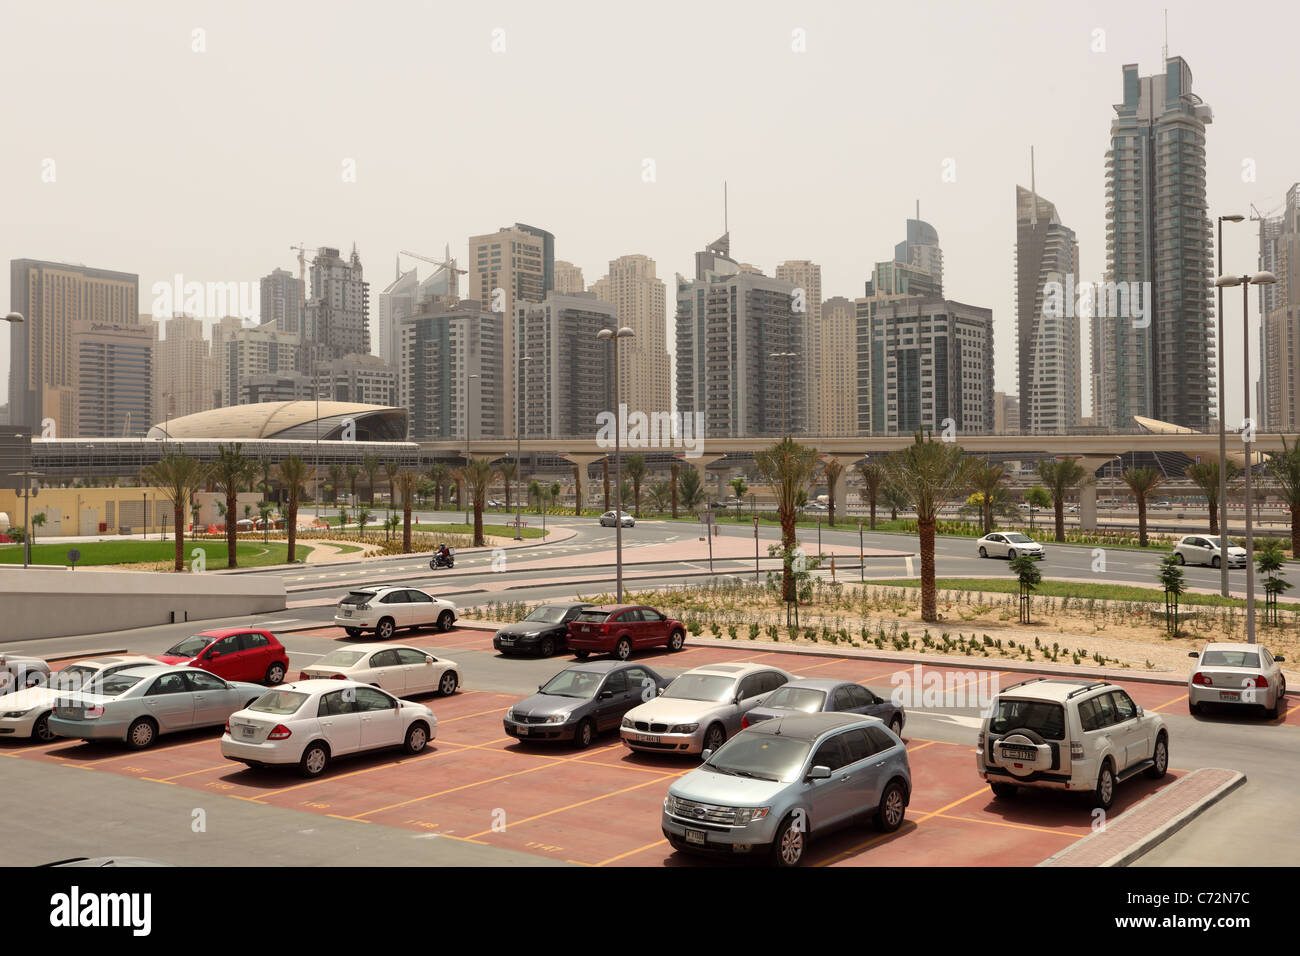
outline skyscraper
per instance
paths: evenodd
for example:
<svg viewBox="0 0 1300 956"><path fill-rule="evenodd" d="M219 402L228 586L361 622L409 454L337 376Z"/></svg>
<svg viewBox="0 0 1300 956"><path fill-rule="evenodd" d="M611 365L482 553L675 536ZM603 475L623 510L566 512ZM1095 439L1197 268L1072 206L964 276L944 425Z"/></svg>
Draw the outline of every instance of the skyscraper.
<svg viewBox="0 0 1300 956"><path fill-rule="evenodd" d="M820 329L813 338L816 343L814 355L813 388L814 401L809 407L809 431L817 436L846 437L857 434L857 420L854 400L856 381L856 324L854 302L839 296L824 301L820 311Z"/></svg>
<svg viewBox="0 0 1300 956"><path fill-rule="evenodd" d="M1145 416L1202 431L1208 427L1213 386L1212 281L1213 247L1206 200L1205 128L1212 120L1211 108L1192 92L1192 74L1182 57L1168 57L1163 75L1141 77L1135 63L1123 66L1123 102L1116 104L1107 159L1107 283L1127 283L1140 294L1144 310L1126 309L1099 308L1092 320L1094 418L1101 427L1123 430L1134 428L1133 416Z"/></svg>
<svg viewBox="0 0 1300 956"><path fill-rule="evenodd" d="M275 322L278 330L300 335L302 329L301 309L303 300L302 283L297 276L283 269L277 268L260 280L260 322L264 324Z"/></svg>
<svg viewBox="0 0 1300 956"><path fill-rule="evenodd" d="M613 388L613 364L608 358L611 345L597 338L598 331L619 327L615 305L599 300L594 293L549 293L541 303L520 302L516 307L516 325L519 331L519 356L527 355L531 360L527 365L516 360L506 365L523 377L518 390L522 397L522 434L532 438L590 437L596 433L599 413L614 411L616 403Z"/></svg>
<svg viewBox="0 0 1300 956"><path fill-rule="evenodd" d="M75 428L74 396L77 357L73 347L73 324L80 321L126 326L139 324L139 284L138 275L46 261L20 259L11 261L11 309L24 315L26 322L10 324L9 414L11 423L31 427L34 434L42 434L42 420L53 419L56 435L70 435Z"/></svg>
<svg viewBox="0 0 1300 956"><path fill-rule="evenodd" d="M154 341L153 388L155 418L164 421L216 408L216 375L210 342L203 336L203 323L201 319L183 314L174 316L159 324L161 336Z"/></svg>
<svg viewBox="0 0 1300 956"><path fill-rule="evenodd" d="M310 375L316 362L370 351L369 322L369 285L364 279L362 264L354 245L349 259L343 260L338 249L321 247L313 260L310 272L310 299L307 304L300 359L300 371Z"/></svg>
<svg viewBox="0 0 1300 956"><path fill-rule="evenodd" d="M796 290L793 307L802 309L803 339L794 350L800 354L794 361L802 362L805 393L803 399L808 416L806 426L810 434L822 434L817 416L820 409L819 387L822 316L822 285L820 265L808 260L790 260L776 265L775 274L777 279L792 283Z"/></svg>
<svg viewBox="0 0 1300 956"><path fill-rule="evenodd" d="M906 239L895 247L894 261L926 270L934 277L934 290L936 294L943 295L943 257L937 232L933 226L919 219L919 202L916 219L908 219L906 226Z"/></svg>
<svg viewBox="0 0 1300 956"><path fill-rule="evenodd" d="M1062 293L1052 301L1060 306L1066 288L1073 290L1080 279L1077 241L1074 231L1062 225L1055 206L1030 189L1016 186L1016 327L1018 396L1020 403L1020 430L1027 434L1060 434L1077 427L1081 413L1080 322L1072 301L1069 308L1056 308L1051 300L1045 309L1045 287L1054 282Z"/></svg>
<svg viewBox="0 0 1300 956"><path fill-rule="evenodd" d="M504 317L481 306L477 301L467 300L451 305L429 298L423 307L400 323L399 404L408 409L410 440L422 441L475 439L513 434L513 426L503 429L501 331Z"/></svg>
<svg viewBox="0 0 1300 956"><path fill-rule="evenodd" d="M1280 216L1265 219L1260 222L1260 268L1275 273L1277 280L1276 284L1259 286L1260 306L1262 316L1260 402L1261 427L1270 431L1291 432L1300 431L1300 182L1287 190L1284 213Z"/></svg>
<svg viewBox="0 0 1300 956"><path fill-rule="evenodd" d="M585 287L582 269L574 264L564 261L555 261L554 266L554 291L564 294L575 292L582 292L587 291Z"/></svg>
<svg viewBox="0 0 1300 956"><path fill-rule="evenodd" d="M415 313L420 285L416 268L403 273L398 264L395 280L378 295L377 310L379 337L379 356L387 363L395 367L400 354L400 324L403 318Z"/></svg>
<svg viewBox="0 0 1300 956"><path fill-rule="evenodd" d="M667 347L666 284L657 278L655 261L645 255L624 255L609 262L608 273L592 285L591 290L597 300L615 306L618 327L632 328L633 338L619 340L621 375L619 400L631 409L647 413L671 411L671 365Z"/></svg>
<svg viewBox="0 0 1300 956"><path fill-rule="evenodd" d="M155 323L142 324L137 321L127 323L78 320L72 326L72 346L75 359L75 437L145 437L153 423L152 359L157 330Z"/></svg>

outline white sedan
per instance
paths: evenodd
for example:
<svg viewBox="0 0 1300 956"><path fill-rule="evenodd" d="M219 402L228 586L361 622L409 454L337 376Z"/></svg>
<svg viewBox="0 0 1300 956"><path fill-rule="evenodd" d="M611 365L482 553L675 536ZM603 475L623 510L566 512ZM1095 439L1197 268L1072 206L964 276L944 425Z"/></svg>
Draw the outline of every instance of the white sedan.
<svg viewBox="0 0 1300 956"><path fill-rule="evenodd" d="M390 640L399 628L417 629L434 625L442 632L450 631L457 617L455 605L449 601L438 599L422 590L401 585L391 586L371 586L355 588L338 602L334 624L343 627L349 637L359 637L363 631L373 631L377 639Z"/></svg>
<svg viewBox="0 0 1300 956"><path fill-rule="evenodd" d="M39 683L0 697L0 738L28 737L35 741L46 743L53 741L57 736L49 729L48 720L60 695L68 691L92 690L98 681L115 672L137 666L158 664L151 658L140 656L121 656L84 660L67 666L50 677L45 686Z"/></svg>
<svg viewBox="0 0 1300 956"><path fill-rule="evenodd" d="M1199 714L1205 704L1258 707L1274 718L1279 716L1286 689L1285 678L1279 664L1285 662L1284 656L1273 654L1263 645L1243 643L1207 643L1201 652L1191 651L1187 656L1198 659L1188 684L1188 701L1190 714Z"/></svg>
<svg viewBox="0 0 1300 956"><path fill-rule="evenodd" d="M600 517L599 522L602 527L613 527L621 523L623 527L635 527L635 520L633 516L626 512L618 512L611 510L606 512Z"/></svg>
<svg viewBox="0 0 1300 956"><path fill-rule="evenodd" d="M402 700L370 685L346 680L315 679L283 684L229 717L220 744L222 757L254 767L297 764L305 777L316 777L323 773L333 758L355 753L400 746L411 755L420 753L436 735L437 721L430 708L414 702Z"/></svg>
<svg viewBox="0 0 1300 956"><path fill-rule="evenodd" d="M300 679L350 680L378 687L396 696L405 697L436 692L449 697L458 687L458 665L453 661L437 658L424 650L410 646L379 644L356 644L338 648L302 670Z"/></svg>
<svg viewBox="0 0 1300 956"><path fill-rule="evenodd" d="M993 556L1002 556L1013 559L1022 554L1042 559L1046 556L1043 546L1022 533L1016 532L993 532L977 540L978 553L981 558Z"/></svg>
<svg viewBox="0 0 1300 956"><path fill-rule="evenodd" d="M1218 569L1222 564L1220 545L1218 537L1195 535L1182 536L1174 549L1175 560L1179 564L1192 564L1209 565ZM1247 551L1240 546L1228 545L1228 567L1245 567L1247 562Z"/></svg>

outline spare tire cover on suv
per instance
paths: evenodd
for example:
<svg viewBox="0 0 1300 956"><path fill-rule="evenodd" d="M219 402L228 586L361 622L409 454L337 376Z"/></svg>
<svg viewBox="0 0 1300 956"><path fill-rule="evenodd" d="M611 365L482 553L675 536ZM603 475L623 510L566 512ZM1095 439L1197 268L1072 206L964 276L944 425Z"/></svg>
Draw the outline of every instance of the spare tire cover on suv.
<svg viewBox="0 0 1300 956"><path fill-rule="evenodd" d="M1029 728L1021 727L1013 729L996 741L998 764L1014 776L1027 777L1039 771L1050 770L1052 762L1051 748L1041 735Z"/></svg>

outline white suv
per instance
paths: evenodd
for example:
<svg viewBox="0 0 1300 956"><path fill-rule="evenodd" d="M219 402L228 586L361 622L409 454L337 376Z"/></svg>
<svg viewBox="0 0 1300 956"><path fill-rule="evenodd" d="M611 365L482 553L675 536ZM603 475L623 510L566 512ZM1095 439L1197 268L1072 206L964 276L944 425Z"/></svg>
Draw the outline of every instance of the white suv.
<svg viewBox="0 0 1300 956"><path fill-rule="evenodd" d="M456 619L456 608L452 602L436 598L421 590L403 585L360 587L354 589L338 602L334 624L343 627L349 637L358 637L365 631L373 631L379 640L389 640L400 627L414 629L433 625L443 632L450 631Z"/></svg>
<svg viewBox="0 0 1300 956"><path fill-rule="evenodd" d="M1105 681L1034 678L1001 691L983 720L976 750L977 770L998 797L1012 797L1020 787L1036 787L1090 793L1097 806L1108 810L1113 802L1115 784L1144 771L1153 780L1164 776L1168 767L1168 732L1162 716L1145 713L1122 688Z"/></svg>

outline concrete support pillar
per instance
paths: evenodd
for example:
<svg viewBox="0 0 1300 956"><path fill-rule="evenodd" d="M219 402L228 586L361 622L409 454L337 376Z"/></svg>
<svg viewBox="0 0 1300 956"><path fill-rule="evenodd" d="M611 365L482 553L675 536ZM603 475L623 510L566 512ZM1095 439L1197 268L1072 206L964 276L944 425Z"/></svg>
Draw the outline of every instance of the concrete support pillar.
<svg viewBox="0 0 1300 956"><path fill-rule="evenodd" d="M557 456L578 465L581 476L581 487L576 490L583 506L584 510L589 509L592 501L590 483L588 479L588 474L590 465L606 457L605 453L595 454L573 454L565 452ZM597 485L597 493L600 493L599 485Z"/></svg>
<svg viewBox="0 0 1300 956"><path fill-rule="evenodd" d="M1097 531L1097 498L1095 482L1088 482L1079 491L1079 511L1080 529L1086 532ZM1096 470L1108 462L1114 460L1114 455L1103 457L1084 457L1079 460L1079 464L1092 476Z"/></svg>

